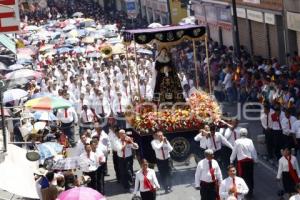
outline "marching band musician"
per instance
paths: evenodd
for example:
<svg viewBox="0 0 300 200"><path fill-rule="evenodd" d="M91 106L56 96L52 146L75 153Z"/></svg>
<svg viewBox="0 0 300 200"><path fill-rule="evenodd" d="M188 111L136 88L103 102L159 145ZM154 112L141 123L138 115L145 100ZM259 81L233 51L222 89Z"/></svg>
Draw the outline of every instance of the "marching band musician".
<svg viewBox="0 0 300 200"><path fill-rule="evenodd" d="M138 144L134 142L132 138L128 137L124 129L120 129L122 130L119 130L119 138L115 145L116 145L117 152L119 160L118 162L120 175L122 186L123 184L124 189L129 190L132 185L133 177L132 171L133 159L133 149L137 149L139 148Z"/></svg>
<svg viewBox="0 0 300 200"><path fill-rule="evenodd" d="M159 131L155 133L155 136L153 141L152 139L151 145L155 153L157 161L157 166L160 174L162 185L165 191L165 193L167 193L171 192L172 183L171 182L171 173L170 156L170 152L173 151L173 148L167 139L163 134L161 131Z"/></svg>
<svg viewBox="0 0 300 200"><path fill-rule="evenodd" d="M204 129L200 129L199 134L197 134L194 138L194 139L196 142L200 142L200 149L198 155L200 159L203 159L204 157L204 152L207 148L207 136L208 136L210 132L210 128L207 124L206 126L205 124Z"/></svg>

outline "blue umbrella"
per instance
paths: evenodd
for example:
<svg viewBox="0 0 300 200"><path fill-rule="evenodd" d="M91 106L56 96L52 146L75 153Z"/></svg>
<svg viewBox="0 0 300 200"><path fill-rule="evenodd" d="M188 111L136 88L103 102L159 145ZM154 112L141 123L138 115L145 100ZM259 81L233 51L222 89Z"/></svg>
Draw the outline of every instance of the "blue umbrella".
<svg viewBox="0 0 300 200"><path fill-rule="evenodd" d="M83 48L78 46L74 48L73 51L80 54L81 52L83 54L85 52L85 48Z"/></svg>
<svg viewBox="0 0 300 200"><path fill-rule="evenodd" d="M45 143L44 143L37 145L37 148L39 152L40 156L40 160L42 160L44 161L45 159L50 158L57 155L58 153L62 152L63 148L63 146L55 142L47 142Z"/></svg>
<svg viewBox="0 0 300 200"><path fill-rule="evenodd" d="M74 25L67 25L67 26L63 28L63 31L67 32L73 30L71 29L76 29L76 26Z"/></svg>
<svg viewBox="0 0 300 200"><path fill-rule="evenodd" d="M78 36L81 37L86 36L87 32L85 29L79 29L78 32Z"/></svg>
<svg viewBox="0 0 300 200"><path fill-rule="evenodd" d="M44 121L56 121L57 119L57 118L52 112L40 111L36 111L33 115L34 119L37 121L37 120Z"/></svg>

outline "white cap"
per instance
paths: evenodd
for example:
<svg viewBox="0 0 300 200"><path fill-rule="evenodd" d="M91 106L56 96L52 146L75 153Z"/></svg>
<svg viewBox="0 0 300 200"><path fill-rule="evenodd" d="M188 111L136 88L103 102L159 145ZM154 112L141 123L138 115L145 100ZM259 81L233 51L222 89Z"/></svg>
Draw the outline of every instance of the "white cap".
<svg viewBox="0 0 300 200"><path fill-rule="evenodd" d="M243 136L247 136L248 134L248 132L246 128L241 128L240 131L240 135Z"/></svg>
<svg viewBox="0 0 300 200"><path fill-rule="evenodd" d="M214 153L212 149L206 149L204 152L205 155L213 155Z"/></svg>

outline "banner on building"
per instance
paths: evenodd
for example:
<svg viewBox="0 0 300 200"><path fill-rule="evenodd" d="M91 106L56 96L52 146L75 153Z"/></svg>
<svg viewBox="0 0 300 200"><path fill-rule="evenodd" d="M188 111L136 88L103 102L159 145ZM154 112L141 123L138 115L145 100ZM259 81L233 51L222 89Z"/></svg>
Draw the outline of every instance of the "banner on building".
<svg viewBox="0 0 300 200"><path fill-rule="evenodd" d="M136 4L135 0L127 0L126 2L127 14L129 18L136 18L137 16L137 11Z"/></svg>
<svg viewBox="0 0 300 200"><path fill-rule="evenodd" d="M0 33L15 33L19 31L20 20L19 13L18 3L17 0L0 0Z"/></svg>

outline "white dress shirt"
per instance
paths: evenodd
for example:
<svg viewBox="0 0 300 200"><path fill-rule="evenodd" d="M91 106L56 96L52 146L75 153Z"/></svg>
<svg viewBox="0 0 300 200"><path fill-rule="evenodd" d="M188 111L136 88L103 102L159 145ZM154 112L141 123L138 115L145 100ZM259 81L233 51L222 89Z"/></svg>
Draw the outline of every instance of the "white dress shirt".
<svg viewBox="0 0 300 200"><path fill-rule="evenodd" d="M113 151L117 151L116 145L115 145L118 140L118 138L116 134L110 129L109 132L108 136L110 141L111 147L111 148Z"/></svg>
<svg viewBox="0 0 300 200"><path fill-rule="evenodd" d="M215 132L215 135L208 138L207 141L207 145L209 149L211 149L215 152L221 149L222 145L222 144L230 148L231 149L233 149L233 147L227 140L223 135L218 132Z"/></svg>
<svg viewBox="0 0 300 200"><path fill-rule="evenodd" d="M205 158L198 163L195 175L195 187L200 187L200 182L202 181L210 183L213 182L212 177L210 171L209 164L209 160L208 160ZM212 159L212 168L214 169L214 173L215 177L219 184L221 183L222 179L222 174L218 163L216 160Z"/></svg>
<svg viewBox="0 0 300 200"><path fill-rule="evenodd" d="M63 123L70 123L75 122L73 123L78 123L78 117L76 112L74 108L72 107L68 107L70 108L63 109L59 109L57 113L57 117L59 121L60 120ZM68 113L65 113L66 112Z"/></svg>
<svg viewBox="0 0 300 200"><path fill-rule="evenodd" d="M225 85L225 89L227 89L231 87L232 87L232 73L226 73L223 83Z"/></svg>
<svg viewBox="0 0 300 200"><path fill-rule="evenodd" d="M281 119L282 131L283 129L283 134L289 136L292 131L292 127L293 123L297 120L294 116L290 116L289 119L285 117Z"/></svg>
<svg viewBox="0 0 300 200"><path fill-rule="evenodd" d="M275 130L282 130L282 126L281 121L282 120L284 116L283 112L281 112L281 114L279 116L279 121L275 120L272 119L275 118L275 113L274 113L271 115L272 121L271 125L272 123L272 129Z"/></svg>
<svg viewBox="0 0 300 200"><path fill-rule="evenodd" d="M228 177L222 181L220 186L219 193L220 196L222 200L226 200L229 196L229 193L230 189L234 187L233 180L233 178L232 177ZM245 195L249 192L249 189L243 178L235 176L234 179L235 179L235 183L238 195L237 196L237 200L243 200Z"/></svg>
<svg viewBox="0 0 300 200"><path fill-rule="evenodd" d="M151 145L153 149L155 152L156 158L160 160L164 160L170 158L170 152L173 151L173 147L171 145L168 140L166 142L157 140L158 139L155 139L151 141Z"/></svg>
<svg viewBox="0 0 300 200"><path fill-rule="evenodd" d="M300 120L296 120L292 125L292 133L296 135L295 136L296 138L300 138Z"/></svg>
<svg viewBox="0 0 300 200"><path fill-rule="evenodd" d="M117 142L116 140L115 146L117 150L117 153L118 157L123 158L124 158L125 155L125 158L133 156L132 155L132 149L137 149L139 148L135 148L133 144L126 144L125 148L126 149L122 150L122 147L125 142L124 142L119 139L118 140ZM123 150L125 154L123 157Z"/></svg>
<svg viewBox="0 0 300 200"><path fill-rule="evenodd" d="M84 169L81 169L85 172L91 172L96 171L99 165L99 161L96 153L95 153L91 151L89 158L86 152L84 152L80 155L80 159L87 161L89 164L89 166Z"/></svg>
<svg viewBox="0 0 300 200"><path fill-rule="evenodd" d="M230 162L233 163L237 156L237 160L239 161L248 158L253 159L255 163L257 160L257 153L252 140L248 138L243 137L237 140L236 140L233 148L232 153L230 157Z"/></svg>
<svg viewBox="0 0 300 200"><path fill-rule="evenodd" d="M291 196L289 200L300 200L300 194L295 194L297 195L293 195L292 198Z"/></svg>
<svg viewBox="0 0 300 200"><path fill-rule="evenodd" d="M81 142L83 141L79 140L78 141L75 148L76 148L76 155L80 156L81 154L85 152L85 145ZM89 138L87 138L87 143L90 143L91 139Z"/></svg>
<svg viewBox="0 0 300 200"><path fill-rule="evenodd" d="M134 194L137 194L138 190L141 192L151 191L147 188L147 190L144 185L144 177L143 170L139 170L136 174L135 183ZM148 168L147 170L147 174L146 176L148 180L149 180L153 187L154 188L160 188L160 186L157 179L155 172L153 169Z"/></svg>
<svg viewBox="0 0 300 200"><path fill-rule="evenodd" d="M272 127L272 120L271 116L274 112L275 111L271 110L270 111L268 114L268 115L263 112L261 114L261 119L260 117L262 127L265 129L269 128L270 130Z"/></svg>
<svg viewBox="0 0 300 200"><path fill-rule="evenodd" d="M289 172L288 161L283 155L279 160L278 170L277 175L277 179L280 179L282 177L282 173L285 172ZM298 162L295 156L291 155L291 162L294 170L296 170L296 172L299 178L300 178L300 174Z"/></svg>
<svg viewBox="0 0 300 200"><path fill-rule="evenodd" d="M101 146L102 150L105 155L106 156L107 156L109 151L111 148L111 144L108 136L104 130L102 130L99 138L99 146ZM97 136L98 136L98 133L94 130L91 135L92 137Z"/></svg>
<svg viewBox="0 0 300 200"><path fill-rule="evenodd" d="M83 110L81 111L80 116L80 117L82 121L80 122L84 123L88 123L93 122L94 116L93 112L89 109L85 110L87 111Z"/></svg>
<svg viewBox="0 0 300 200"><path fill-rule="evenodd" d="M241 127L237 127L232 130L231 128L227 128L224 134L224 136L231 145L233 146L235 141L240 138L240 131Z"/></svg>
<svg viewBox="0 0 300 200"><path fill-rule="evenodd" d="M207 149L207 137L202 135L202 133L200 133L194 137L194 139L195 141L200 142L200 148L205 149Z"/></svg>
<svg viewBox="0 0 300 200"><path fill-rule="evenodd" d="M118 97L114 98L112 105L112 110L114 114L121 113L122 111L122 113L126 112L127 108L127 107L129 104L128 98L127 98L123 96L119 99Z"/></svg>

